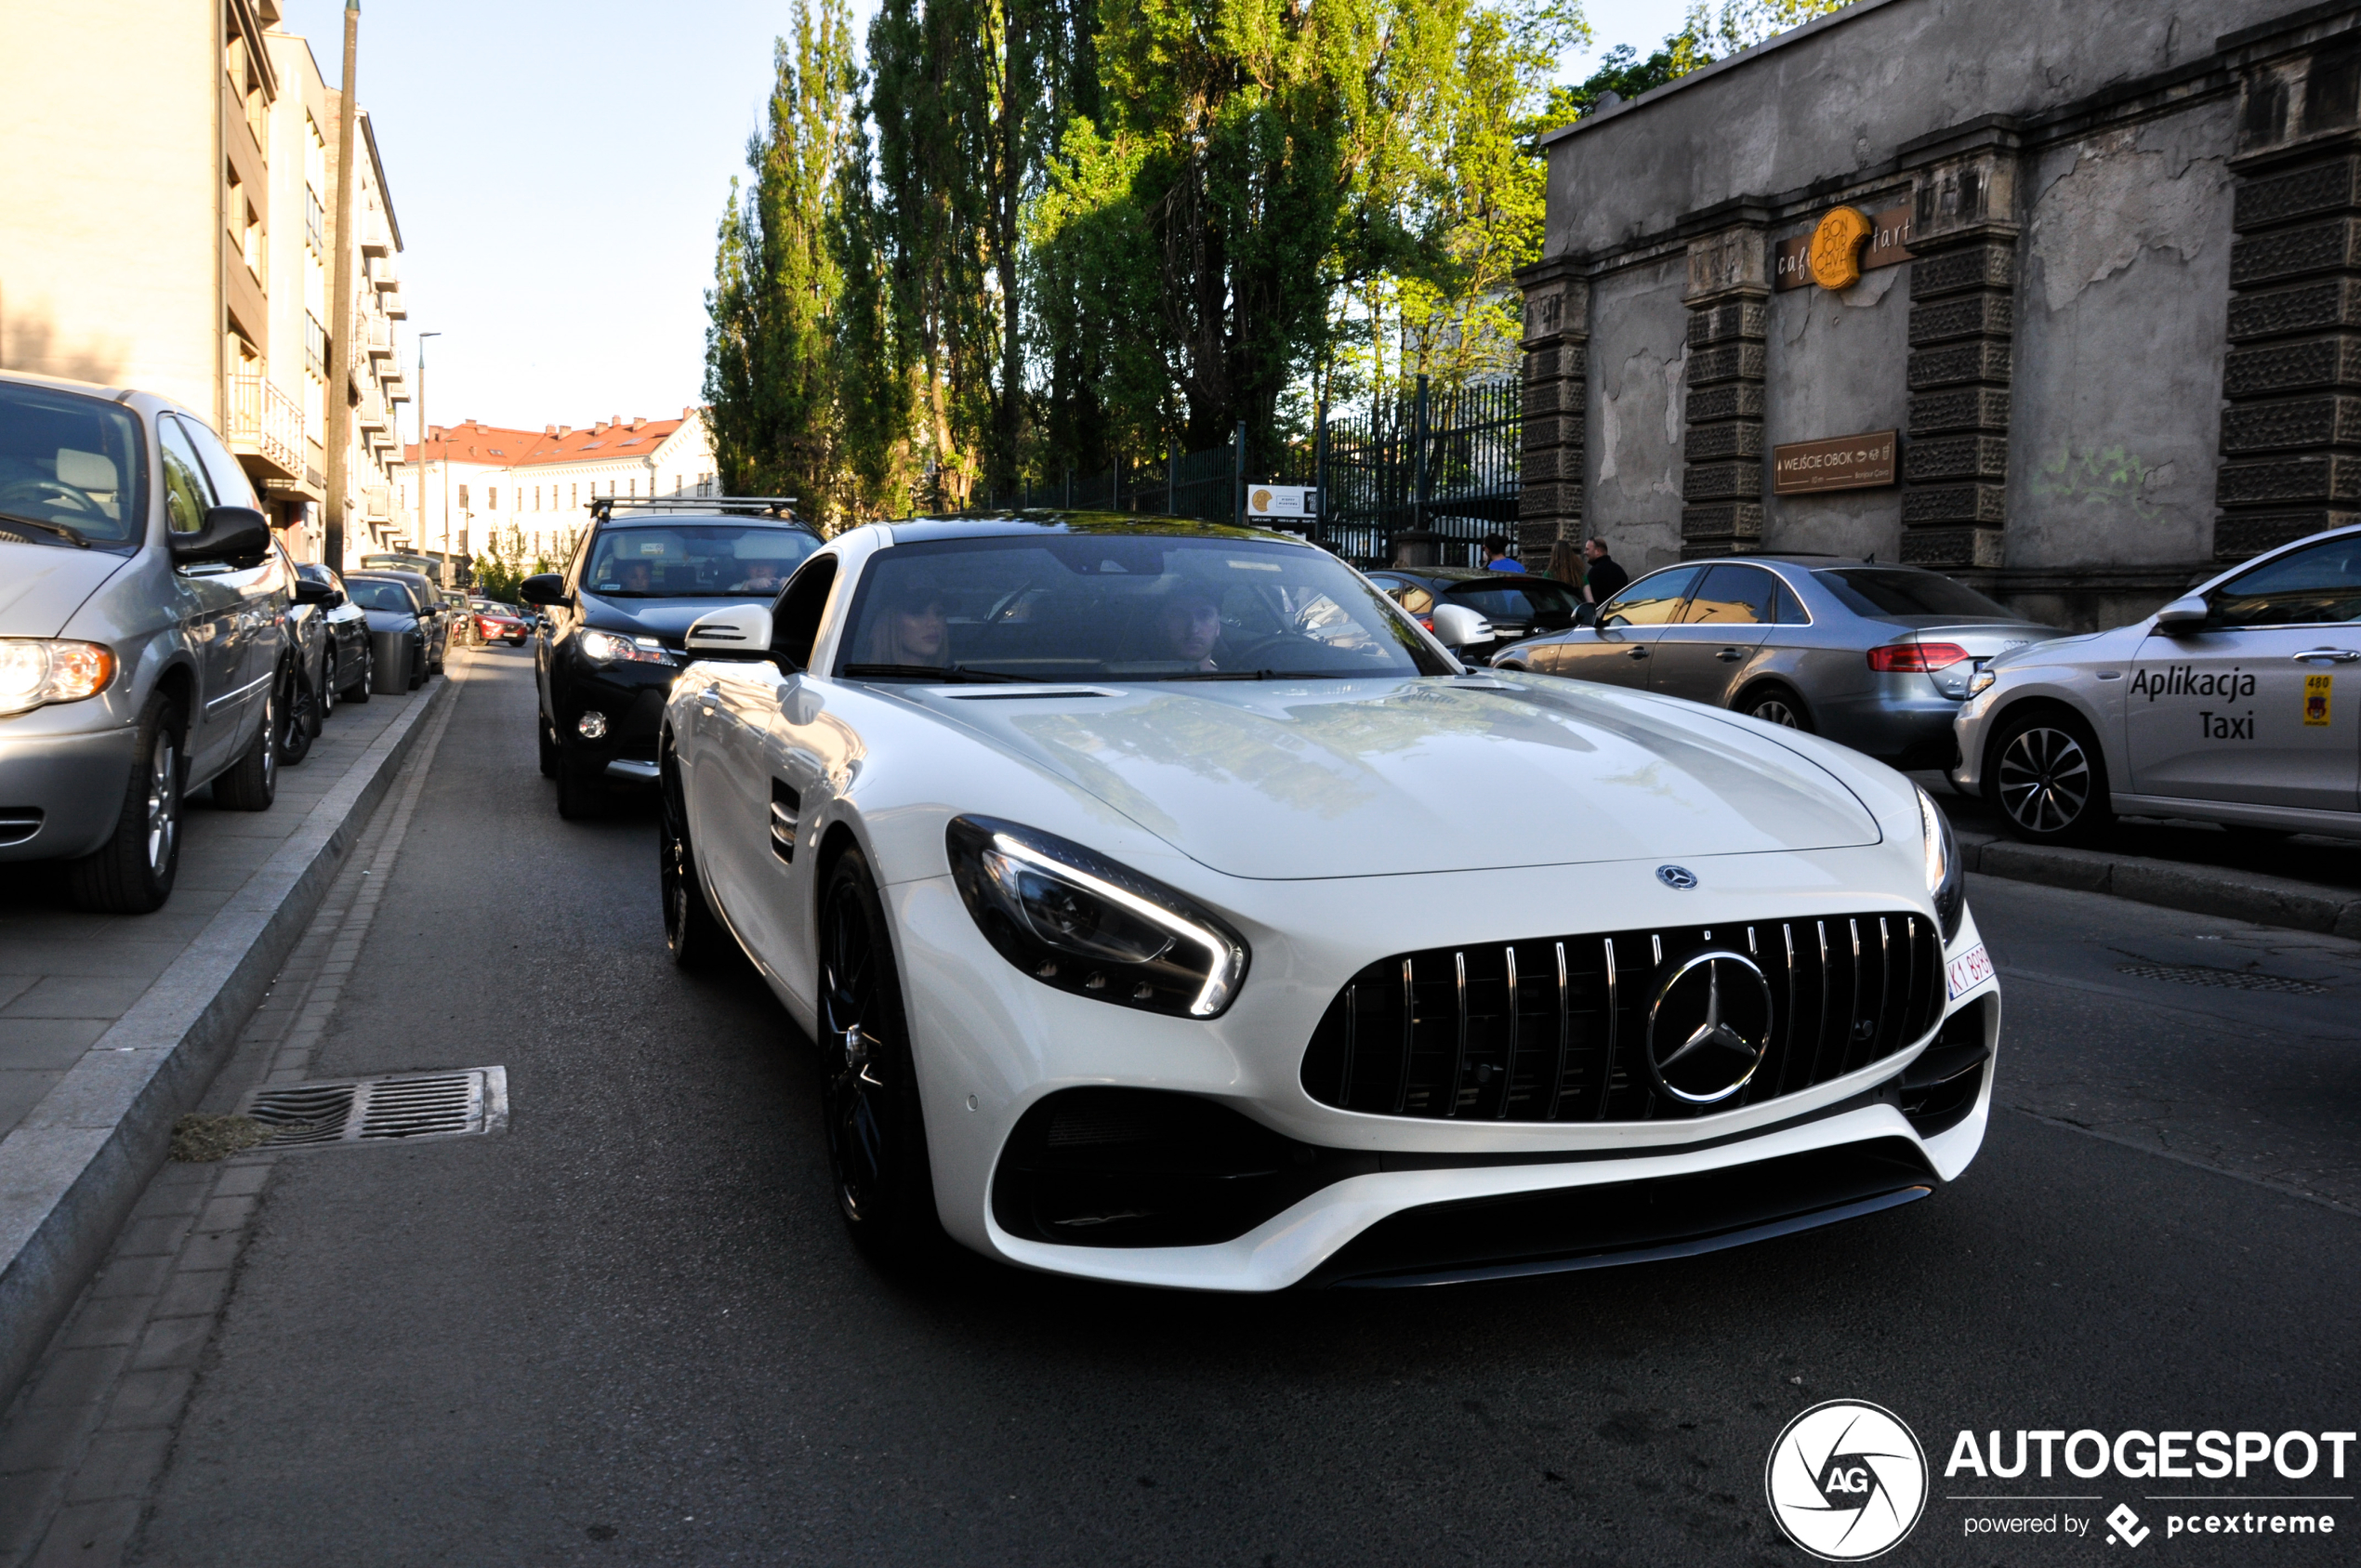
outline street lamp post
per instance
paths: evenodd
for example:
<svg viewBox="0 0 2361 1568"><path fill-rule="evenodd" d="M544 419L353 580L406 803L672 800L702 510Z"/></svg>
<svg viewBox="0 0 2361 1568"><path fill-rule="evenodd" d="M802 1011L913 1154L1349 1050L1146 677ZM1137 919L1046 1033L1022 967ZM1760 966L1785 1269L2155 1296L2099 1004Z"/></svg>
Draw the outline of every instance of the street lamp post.
<svg viewBox="0 0 2361 1568"><path fill-rule="evenodd" d="M423 554L428 537L426 494L426 473L428 431L424 343L427 338L442 336L440 332L414 334L416 356L417 402L417 446L418 515L417 547Z"/></svg>

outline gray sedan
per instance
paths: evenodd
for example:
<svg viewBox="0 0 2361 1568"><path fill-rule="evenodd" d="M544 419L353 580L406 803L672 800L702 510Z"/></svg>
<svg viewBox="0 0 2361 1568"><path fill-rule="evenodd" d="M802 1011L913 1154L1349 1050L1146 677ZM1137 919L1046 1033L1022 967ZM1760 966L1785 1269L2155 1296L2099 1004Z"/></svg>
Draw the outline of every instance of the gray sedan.
<svg viewBox="0 0 2361 1568"><path fill-rule="evenodd" d="M1595 625L1524 640L1495 654L1494 665L1634 687L1744 712L1761 719L1822 734L1898 767L1942 767L1953 760L1952 721L1977 670L2005 652L2062 635L2058 629L2019 617L1999 604L1938 573L1909 566L1823 557L1753 556L1673 565L1638 578L1600 607Z"/></svg>

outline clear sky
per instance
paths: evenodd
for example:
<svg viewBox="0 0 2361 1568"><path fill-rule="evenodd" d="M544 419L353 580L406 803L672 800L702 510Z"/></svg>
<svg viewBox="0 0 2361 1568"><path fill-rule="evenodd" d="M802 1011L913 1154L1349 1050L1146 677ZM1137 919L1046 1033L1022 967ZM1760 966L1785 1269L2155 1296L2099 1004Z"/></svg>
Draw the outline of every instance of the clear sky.
<svg viewBox="0 0 2361 1568"><path fill-rule="evenodd" d="M442 332L428 347L428 417L445 425L471 416L504 425L584 424L613 415L663 417L699 399L705 319L702 294L711 276L716 225L768 98L772 39L789 24L783 0L696 0L655 9L617 0L363 0L359 72L362 103L371 111L406 248L400 258L410 332ZM1622 41L1650 46L1681 24L1680 0L1589 0L1598 50ZM284 30L305 35L332 86L341 71L342 0L282 0ZM1567 75L1581 73L1591 50L1567 57Z"/></svg>

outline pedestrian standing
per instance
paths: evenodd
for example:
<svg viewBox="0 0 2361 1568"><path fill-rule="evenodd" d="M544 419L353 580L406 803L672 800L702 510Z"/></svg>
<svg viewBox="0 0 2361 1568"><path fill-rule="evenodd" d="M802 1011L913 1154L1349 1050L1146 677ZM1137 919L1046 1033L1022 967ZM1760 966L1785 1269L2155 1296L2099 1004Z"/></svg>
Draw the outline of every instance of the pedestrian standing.
<svg viewBox="0 0 2361 1568"><path fill-rule="evenodd" d="M1487 569L1498 573L1524 573L1527 569L1510 553L1510 541L1504 536L1497 534L1486 539L1483 546L1487 563Z"/></svg>
<svg viewBox="0 0 2361 1568"><path fill-rule="evenodd" d="M1595 536L1586 541L1585 553L1589 565L1584 596L1587 601L1596 604L1603 603L1630 581L1628 572L1612 559L1606 540Z"/></svg>
<svg viewBox="0 0 2361 1568"><path fill-rule="evenodd" d="M1547 567L1547 576L1579 590L1583 587L1586 576L1585 566L1581 546L1573 540L1560 540L1552 545Z"/></svg>

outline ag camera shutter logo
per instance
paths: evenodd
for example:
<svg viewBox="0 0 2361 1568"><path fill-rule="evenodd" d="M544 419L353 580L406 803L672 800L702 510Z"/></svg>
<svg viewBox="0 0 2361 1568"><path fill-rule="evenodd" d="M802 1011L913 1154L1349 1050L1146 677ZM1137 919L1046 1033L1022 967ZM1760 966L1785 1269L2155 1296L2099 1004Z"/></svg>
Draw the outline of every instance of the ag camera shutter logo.
<svg viewBox="0 0 2361 1568"><path fill-rule="evenodd" d="M1921 1517L1928 1492L1928 1465L1922 1449L1908 1427L1884 1408L1866 1402L1840 1400L1818 1404L1794 1417L1774 1441L1766 1468L1766 1496L1774 1517L1789 1538L1811 1556L1828 1561L1852 1562L1877 1557L1903 1540Z"/></svg>

